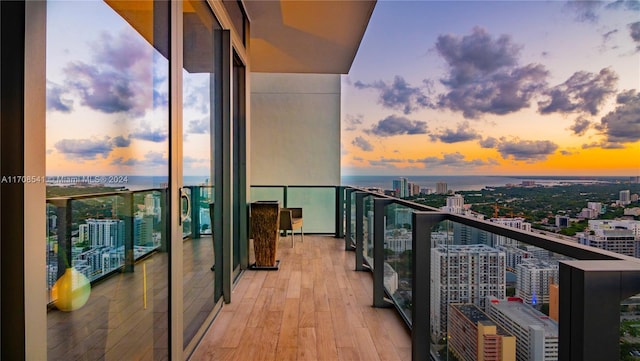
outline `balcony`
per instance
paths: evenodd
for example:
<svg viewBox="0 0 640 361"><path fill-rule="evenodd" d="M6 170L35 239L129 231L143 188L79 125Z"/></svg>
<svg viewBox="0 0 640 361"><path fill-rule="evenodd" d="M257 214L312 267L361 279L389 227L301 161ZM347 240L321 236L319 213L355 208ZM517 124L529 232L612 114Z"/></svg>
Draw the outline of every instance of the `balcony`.
<svg viewBox="0 0 640 361"><path fill-rule="evenodd" d="M302 206L305 210L305 241L296 240L295 248L283 237L278 252L280 271L241 271L230 296L233 301L214 312L222 292L218 273L210 268L221 247L234 247L230 242L211 242L207 211L212 189L192 186L185 196L191 200L190 214L184 215L184 348L191 359L342 359L441 360L454 351L449 343L447 304L470 303L491 314L489 296L501 300L507 299L506 288L515 267L504 260L511 247L536 246L548 260L558 264L557 278L546 283L532 295L515 295L551 329L552 358L563 360L608 360L620 358L620 336L621 302L640 292L640 260L590 247L465 216L445 213L422 205L350 187L306 186L252 186L251 200L278 200L284 206ZM139 191L49 199L49 216L57 214L55 234L48 241L49 275L59 274L59 267L72 258L92 281L92 296L85 307L70 313L49 310L49 357L78 357L93 354L119 358L166 359L168 319L167 290L166 215L162 188ZM99 217L83 208L89 205L122 220L126 236L112 245L117 256L101 256L103 270L89 270L91 257L81 257L90 250L73 250L84 243L80 223ZM162 209L148 236L139 219L153 215L156 204ZM471 277L463 277L462 270L449 267L458 262L465 262ZM541 304L548 305L547 316L537 313ZM556 286L560 293L549 294L550 285ZM212 313L216 316L204 334Z"/></svg>

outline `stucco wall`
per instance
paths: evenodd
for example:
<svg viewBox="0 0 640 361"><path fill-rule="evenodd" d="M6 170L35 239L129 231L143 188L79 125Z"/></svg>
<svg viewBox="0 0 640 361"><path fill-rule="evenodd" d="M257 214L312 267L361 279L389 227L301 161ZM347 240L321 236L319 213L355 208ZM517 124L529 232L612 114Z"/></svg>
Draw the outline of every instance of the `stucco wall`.
<svg viewBox="0 0 640 361"><path fill-rule="evenodd" d="M340 75L310 74L281 74L251 73L251 84L250 175L252 185L340 185Z"/></svg>

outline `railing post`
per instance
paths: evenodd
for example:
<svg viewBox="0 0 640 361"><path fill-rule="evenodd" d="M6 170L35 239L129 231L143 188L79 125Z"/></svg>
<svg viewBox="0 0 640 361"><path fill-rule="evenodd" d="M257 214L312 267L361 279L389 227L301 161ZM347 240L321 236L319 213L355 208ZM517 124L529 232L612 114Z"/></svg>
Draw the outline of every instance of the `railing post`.
<svg viewBox="0 0 640 361"><path fill-rule="evenodd" d="M346 189L346 198L345 209L346 207L345 216L346 220L345 243L345 250L349 251L353 251L353 240L351 236L353 233L352 225L351 221L353 213L353 210L351 206L353 197L355 193L355 189Z"/></svg>
<svg viewBox="0 0 640 361"><path fill-rule="evenodd" d="M430 359L430 317L431 297L430 293L431 289L430 277L431 251L431 231L434 225L445 219L445 215L439 213L417 212L413 212L412 219L413 224L412 235L412 299L411 314L412 360L419 361Z"/></svg>
<svg viewBox="0 0 640 361"><path fill-rule="evenodd" d="M56 279L60 278L65 272L67 267L72 267L71 233L72 217L72 202L71 198L58 198L51 201L54 206L56 206L57 226L57 240L58 244L57 257L57 275Z"/></svg>
<svg viewBox="0 0 640 361"><path fill-rule="evenodd" d="M344 237L344 224L345 204L344 199L345 187L337 186L335 189L335 213L335 237L338 238Z"/></svg>
<svg viewBox="0 0 640 361"><path fill-rule="evenodd" d="M640 264L630 261L617 260L613 261L560 261L559 300L559 360L576 361L618 360L620 356L620 302L640 292Z"/></svg>
<svg viewBox="0 0 640 361"><path fill-rule="evenodd" d="M133 193L130 191L122 194L124 202L124 210L125 214L123 214L125 228L124 247L124 272L133 272L135 259L134 254L135 221L133 211Z"/></svg>
<svg viewBox="0 0 640 361"><path fill-rule="evenodd" d="M355 266L355 271L362 271L366 270L364 265L363 246L363 231L364 223L363 225L364 205L363 198L369 194L362 192L356 192L356 233Z"/></svg>
<svg viewBox="0 0 640 361"><path fill-rule="evenodd" d="M191 219L191 239L197 239L201 237L200 230L201 225L200 222L200 203L201 197L200 193L202 188L198 186L189 186L190 191L191 213L190 215Z"/></svg>
<svg viewBox="0 0 640 361"><path fill-rule="evenodd" d="M373 272L373 307L388 307L394 304L390 302L385 298L384 285L384 273L385 239L386 217L385 206L394 202L390 199L382 199L376 198L374 201L374 226L373 245L374 249Z"/></svg>

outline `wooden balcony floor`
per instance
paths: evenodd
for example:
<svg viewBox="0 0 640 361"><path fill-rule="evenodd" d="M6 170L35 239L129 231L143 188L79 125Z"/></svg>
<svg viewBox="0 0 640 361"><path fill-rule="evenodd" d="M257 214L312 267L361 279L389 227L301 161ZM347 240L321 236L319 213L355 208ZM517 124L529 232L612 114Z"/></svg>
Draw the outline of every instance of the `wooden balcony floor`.
<svg viewBox="0 0 640 361"><path fill-rule="evenodd" d="M296 236L295 248L291 248L290 238L281 238L278 250L280 271L246 271L233 291L231 303L224 306L192 356L193 360L411 360L411 344L410 335L394 308L380 309L372 307L372 275L367 272L354 272L354 252L344 252L344 240L323 236L306 236L304 243Z"/></svg>

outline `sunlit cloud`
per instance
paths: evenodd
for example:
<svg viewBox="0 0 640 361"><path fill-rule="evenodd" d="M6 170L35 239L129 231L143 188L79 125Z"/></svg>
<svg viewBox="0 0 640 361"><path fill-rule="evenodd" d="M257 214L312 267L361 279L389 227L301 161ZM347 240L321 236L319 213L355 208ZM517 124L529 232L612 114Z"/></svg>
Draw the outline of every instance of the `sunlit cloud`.
<svg viewBox="0 0 640 361"><path fill-rule="evenodd" d="M363 123L364 116L361 114L357 114L355 115L351 114L347 114L344 121L345 127L344 129L347 131L353 131L357 130L359 125Z"/></svg>
<svg viewBox="0 0 640 361"><path fill-rule="evenodd" d="M111 161L111 165L119 166L132 167L147 167L152 168L161 166L165 166L168 164L168 160L164 154L159 152L147 152L142 159L133 158L129 158L125 160L123 157L119 157L115 158Z"/></svg>
<svg viewBox="0 0 640 361"><path fill-rule="evenodd" d="M402 110L404 114L409 114L420 109L429 108L433 106L427 94L429 91L429 83L427 82L421 87L411 87L402 76L396 76L391 84L382 81L378 81L368 84L358 81L354 83L354 86L359 89L373 88L379 91L379 97L378 102L388 109Z"/></svg>
<svg viewBox="0 0 640 361"><path fill-rule="evenodd" d="M369 152L374 150L374 149L370 142L368 141L364 138L360 136L358 136L352 141L352 145L353 145L364 151Z"/></svg>
<svg viewBox="0 0 640 361"><path fill-rule="evenodd" d="M634 142L640 140L640 94L633 90L621 93L617 98L618 105L615 110L610 112L602 118L598 127L605 135L608 143L619 143Z"/></svg>
<svg viewBox="0 0 640 361"><path fill-rule="evenodd" d="M636 22L635 22L628 25L630 31L630 35L632 39L636 44L636 50L640 51L640 21Z"/></svg>
<svg viewBox="0 0 640 361"><path fill-rule="evenodd" d="M46 109L49 111L59 111L65 113L70 113L73 109L73 100L65 98L65 89L61 86L47 80L46 99Z"/></svg>
<svg viewBox="0 0 640 361"><path fill-rule="evenodd" d="M209 118L202 118L200 119L190 120L188 124L187 131L187 133L196 134L208 134L210 131L210 127Z"/></svg>
<svg viewBox="0 0 640 361"><path fill-rule="evenodd" d="M502 138L495 147L504 159L511 159L519 161L533 162L545 160L548 156L552 154L558 149L558 145L551 141L546 140L542 141L536 140L521 140L517 138L509 140Z"/></svg>
<svg viewBox="0 0 640 361"><path fill-rule="evenodd" d="M546 86L546 79L549 73L543 65L533 64L518 67L518 58L522 47L514 43L508 35L502 35L496 39L483 28L475 27L470 35L460 36L449 34L439 36L435 48L448 64L449 70L447 76L440 81L450 90L445 94L439 95L438 106L455 111L461 111L466 118L477 118L485 113L502 115L518 111L529 106L531 97Z"/></svg>
<svg viewBox="0 0 640 361"><path fill-rule="evenodd" d="M580 136L584 135L591 126L592 124L588 119L581 117L577 117L574 122L569 128L570 130L574 132L575 135L579 135Z"/></svg>
<svg viewBox="0 0 640 361"><path fill-rule="evenodd" d="M473 167L494 166L500 164L495 160L490 158L486 160L476 159L467 160L465 155L464 155L459 152L453 153L446 153L441 156L443 157L437 157L433 156L410 161L410 163L422 163L426 167L457 167L455 168L464 167Z"/></svg>
<svg viewBox="0 0 640 361"><path fill-rule="evenodd" d="M425 134L427 133L427 123L423 121L411 120L405 117L391 115L375 124L371 129L364 131L367 133L383 137L408 134L408 135Z"/></svg>
<svg viewBox="0 0 640 361"><path fill-rule="evenodd" d="M110 137L105 137L103 138L79 139L63 139L55 143L54 148L68 159L79 160L77 161L93 160L100 156L106 159L113 149L114 145Z"/></svg>
<svg viewBox="0 0 640 361"><path fill-rule="evenodd" d="M130 134L130 138L138 139L157 143L164 142L168 137L167 131L162 129L157 128L155 129L139 129L134 132Z"/></svg>
<svg viewBox="0 0 640 361"><path fill-rule="evenodd" d="M609 96L615 94L618 76L614 71L609 68L603 68L598 74L582 71L575 72L568 80L561 84L549 89L545 93L546 99L538 103L540 114L547 114L557 112L563 113L576 112L585 112L595 116L599 111L599 107L605 100Z"/></svg>
<svg viewBox="0 0 640 361"><path fill-rule="evenodd" d="M369 164L372 166L389 166L393 167L397 166L395 164L406 162L404 160L400 159L388 158L382 157L381 159L377 160L369 160Z"/></svg>
<svg viewBox="0 0 640 361"><path fill-rule="evenodd" d="M476 130L469 128L469 122L463 122L458 125L457 129L445 129L438 132L430 134L430 138L435 141L438 140L444 143L455 143L467 141L481 138L481 136Z"/></svg>
<svg viewBox="0 0 640 361"><path fill-rule="evenodd" d="M576 21L585 22L589 22L594 23L598 21L599 17L598 10L603 7L604 3L603 1L574 0L569 0L565 5L565 9L566 9L573 14Z"/></svg>

